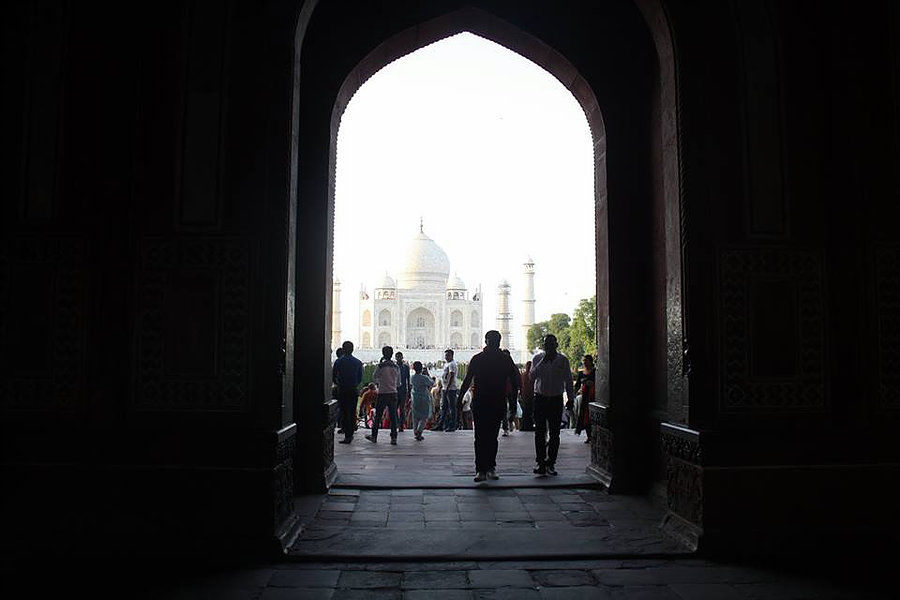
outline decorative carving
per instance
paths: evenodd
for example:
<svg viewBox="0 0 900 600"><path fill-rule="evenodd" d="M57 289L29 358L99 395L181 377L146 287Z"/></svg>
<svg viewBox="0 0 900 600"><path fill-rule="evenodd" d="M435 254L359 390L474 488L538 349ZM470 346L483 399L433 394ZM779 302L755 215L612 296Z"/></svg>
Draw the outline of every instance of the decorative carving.
<svg viewBox="0 0 900 600"><path fill-rule="evenodd" d="M753 412L797 412L822 410L826 403L826 390L824 377L825 331L821 254L811 251L777 248L729 250L722 253L720 262L721 334L722 357L721 362L721 410L726 413ZM752 280L787 279L797 285L798 339L797 373L794 377L771 378L753 377L750 366L749 291Z"/></svg>
<svg viewBox="0 0 900 600"><path fill-rule="evenodd" d="M293 458L296 447L296 428L280 439L275 448L275 466L273 476L273 496L275 525L276 531L280 524L290 517L293 510Z"/></svg>
<svg viewBox="0 0 900 600"><path fill-rule="evenodd" d="M245 244L236 240L202 238L186 240L155 239L145 241L141 258L138 289L137 347L135 405L138 409L161 410L245 410L249 403L249 371L247 347L249 340L249 253ZM216 376L204 378L166 374L164 367L163 309L168 278L173 273L199 270L217 271L221 284L219 288L221 314L217 324Z"/></svg>
<svg viewBox="0 0 900 600"><path fill-rule="evenodd" d="M668 510L695 524L702 525L703 503L702 468L677 459L667 461L666 470L667 502Z"/></svg>
<svg viewBox="0 0 900 600"><path fill-rule="evenodd" d="M331 400L323 405L323 409L325 413L325 427L323 433L323 467L326 472L334 463L334 446L335 428L337 417L337 401Z"/></svg>
<svg viewBox="0 0 900 600"><path fill-rule="evenodd" d="M33 236L10 239L0 250L0 339L7 340L12 267L38 265L50 268L53 274L54 288L51 340L50 371L42 376L25 376L11 371L7 362L0 366L0 408L7 410L53 410L74 408L85 400L84 383L85 296L86 290L84 263L85 255L85 242L82 238L68 237L39 238Z"/></svg>
<svg viewBox="0 0 900 600"><path fill-rule="evenodd" d="M900 411L900 249L896 246L881 246L876 249L876 285L877 357L878 379L877 396L879 408L884 411Z"/></svg>
<svg viewBox="0 0 900 600"><path fill-rule="evenodd" d="M591 428L591 462L593 467L606 474L612 474L613 450L613 433L608 427L606 409L595 403L589 404Z"/></svg>
<svg viewBox="0 0 900 600"><path fill-rule="evenodd" d="M699 439L696 435L679 435L664 427L662 427L660 435L660 449L663 455L664 459L675 458L698 465L702 463L702 452Z"/></svg>

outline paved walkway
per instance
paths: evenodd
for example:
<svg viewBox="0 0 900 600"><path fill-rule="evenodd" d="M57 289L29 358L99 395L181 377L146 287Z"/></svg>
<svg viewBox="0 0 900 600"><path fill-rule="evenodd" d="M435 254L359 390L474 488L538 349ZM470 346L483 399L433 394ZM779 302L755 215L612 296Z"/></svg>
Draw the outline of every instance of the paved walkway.
<svg viewBox="0 0 900 600"><path fill-rule="evenodd" d="M367 431L359 430L351 445L335 444L335 460L338 466L338 477L335 487L357 489L377 487L391 489L402 488L555 487L594 486L596 482L586 474L585 469L590 460L590 446L584 443L585 435L575 436L572 430L564 430L561 435L561 445L557 465L558 477L537 478L532 473L534 462L534 434L530 432L513 432L507 437L499 436L497 464L500 481L477 485L473 482L474 470L473 431L463 430L450 433L425 431L425 441L417 442L409 431L400 432L397 446L390 445L389 431L380 431L378 444L373 444L362 437Z"/></svg>
<svg viewBox="0 0 900 600"><path fill-rule="evenodd" d="M153 577L145 583L128 596L165 599L316 600L583 600L877 600L897 597L867 589L871 585L860 575L854 583L832 582L819 577L776 570L737 566L697 559L627 559L617 560L483 562L474 561L397 563L382 562L281 564L200 574L195 570L180 582L161 584Z"/></svg>
<svg viewBox="0 0 900 600"><path fill-rule="evenodd" d="M641 498L609 496L585 471L589 458L589 446L571 431L563 431L557 468L561 475L538 477L531 472L534 463L533 432L515 432L499 439L498 466L500 481L473 482L473 432L426 432L426 440L417 443L408 432L400 433L398 446L391 446L387 435L374 444L357 435L352 445L337 444L338 483L308 511L303 532L290 551L297 560L357 560L364 557L394 560L483 560L547 558L595 558L603 556L685 554L684 548L660 534L661 511Z"/></svg>

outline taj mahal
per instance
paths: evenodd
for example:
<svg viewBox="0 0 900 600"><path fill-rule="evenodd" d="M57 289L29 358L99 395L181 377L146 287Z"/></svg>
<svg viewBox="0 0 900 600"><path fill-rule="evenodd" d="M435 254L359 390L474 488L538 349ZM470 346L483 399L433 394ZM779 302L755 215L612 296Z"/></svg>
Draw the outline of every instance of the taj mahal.
<svg viewBox="0 0 900 600"><path fill-rule="evenodd" d="M481 285L470 289L456 273L451 276L450 261L444 250L424 232L422 223L406 247L402 267L396 278L385 272L371 292L363 285L359 292L359 317L355 355L365 362L378 360L383 346L389 345L402 352L408 359L434 363L443 360L444 349L454 349L456 359L465 362L482 349L486 329L495 328L502 334L504 348L509 348L516 360L526 359L525 341L528 329L534 322L534 263L530 258L526 259L522 325L519 340L514 340L512 334L512 315L509 302L511 286L505 278L498 283L498 310L495 327L484 327L483 299ZM341 282L335 277L332 294L332 348L338 347L344 338L341 328ZM517 354L514 346L521 348Z"/></svg>

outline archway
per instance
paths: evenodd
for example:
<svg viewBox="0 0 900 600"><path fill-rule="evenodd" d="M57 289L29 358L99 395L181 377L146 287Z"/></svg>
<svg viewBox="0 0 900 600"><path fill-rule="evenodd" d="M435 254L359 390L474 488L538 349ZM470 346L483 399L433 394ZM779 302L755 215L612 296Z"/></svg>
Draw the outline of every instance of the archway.
<svg viewBox="0 0 900 600"><path fill-rule="evenodd" d="M561 12L548 8L554 23L526 17L516 9L497 9L509 22L478 9L466 8L432 19L434 12L457 7L454 3L407 14L399 10L390 17L398 19L387 30L346 32L346 36L368 39L342 47L340 8L334 4L320 7L301 56L305 84L299 86L297 127L319 134L301 138L299 194L313 194L324 200L300 215L298 238L306 256L321 256L323 265L330 264L334 183L334 143L341 114L356 90L374 72L398 57L451 34L468 31L498 43L539 64L568 88L583 107L594 137L597 268L598 378L596 427L601 431L592 453L597 474L621 490L646 488L656 472L654 421L686 422L687 404L682 352L680 194L674 57L664 12L656 1L638 0L638 10L629 2L612 3L593 13ZM346 57L347 74L338 90L316 70L315 56L323 51ZM572 18L585 19L577 31L587 36L577 41L560 35L560 23ZM581 73L549 43L591 65L591 72ZM330 112L330 144L324 144L324 115ZM300 405L296 414L316 415L317 408ZM302 39L309 19L302 19L297 38ZM311 331L327 331L328 323L311 326ZM304 283L317 290L321 284L317 279ZM328 298L324 298L325 314L331 314ZM605 56L610 60L595 60L584 57ZM324 283L331 283L327 267Z"/></svg>
<svg viewBox="0 0 900 600"><path fill-rule="evenodd" d="M435 318L432 312L422 307L420 307L411 311L407 317L406 328L407 335L406 340L407 347L420 349L433 348L436 343L436 339Z"/></svg>

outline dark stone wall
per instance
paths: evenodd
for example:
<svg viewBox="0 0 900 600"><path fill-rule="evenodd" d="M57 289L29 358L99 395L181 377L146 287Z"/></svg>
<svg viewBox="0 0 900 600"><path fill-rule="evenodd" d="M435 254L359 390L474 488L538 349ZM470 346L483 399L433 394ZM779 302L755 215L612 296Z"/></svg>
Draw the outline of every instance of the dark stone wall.
<svg viewBox="0 0 900 600"><path fill-rule="evenodd" d="M327 389L332 215L329 200L333 108L348 75L387 39L463 7L454 1L381 3L196 1L142 7L120 3L12 2L0 23L0 211L0 388L3 543L22 551L64 538L60 551L110 550L165 552L215 546L225 553L276 548L292 536L291 493L324 490L334 473L329 453ZM608 303L601 307L608 369L595 415L594 470L622 492L660 491L669 507L668 529L692 543L711 548L800 544L841 514L840 536L879 539L896 535L897 521L882 493L900 464L894 433L900 411L897 198L900 168L900 11L890 2L652 2L555 3L487 0L471 4L554 49L582 76L602 113L606 138L606 202Z"/></svg>

